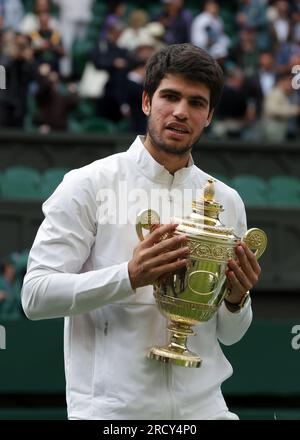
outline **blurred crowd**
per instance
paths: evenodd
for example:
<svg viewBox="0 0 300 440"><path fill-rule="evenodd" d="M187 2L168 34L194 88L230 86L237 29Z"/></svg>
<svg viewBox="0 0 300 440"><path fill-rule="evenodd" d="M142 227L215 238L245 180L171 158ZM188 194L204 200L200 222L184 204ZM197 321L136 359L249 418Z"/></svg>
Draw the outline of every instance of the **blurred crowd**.
<svg viewBox="0 0 300 440"><path fill-rule="evenodd" d="M142 133L146 127L146 120L141 110L140 102L145 72L145 64L152 53L167 44L190 42L207 50L223 67L225 75L224 94L215 112L215 119L208 134L216 138L239 138L245 140L264 140L279 141L296 138L299 134L300 97L298 87L292 87L292 66L300 66L300 0L238 0L230 2L210 0L205 1L163 0L156 3L133 1L129 3L120 1L79 0L0 0L0 64L6 69L6 90L0 90L0 126L8 128L23 128L28 126L28 117L32 126L45 133L51 130L66 130L70 128L70 116L85 97L95 102L94 116L114 124L127 120L127 130ZM81 41L81 49L85 43L84 65L80 72L73 68L76 63L76 48Z"/></svg>

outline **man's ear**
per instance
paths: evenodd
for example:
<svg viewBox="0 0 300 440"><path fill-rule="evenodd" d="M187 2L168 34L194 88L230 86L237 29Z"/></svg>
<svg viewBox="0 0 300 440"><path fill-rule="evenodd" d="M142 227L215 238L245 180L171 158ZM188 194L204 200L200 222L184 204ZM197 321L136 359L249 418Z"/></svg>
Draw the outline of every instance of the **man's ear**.
<svg viewBox="0 0 300 440"><path fill-rule="evenodd" d="M143 91L142 98L142 109L145 115L148 116L150 115L151 109L151 104L149 96L147 93L148 92Z"/></svg>
<svg viewBox="0 0 300 440"><path fill-rule="evenodd" d="M205 123L205 127L208 127L210 124L213 116L214 110L215 109L212 109L209 114L207 120L206 125Z"/></svg>

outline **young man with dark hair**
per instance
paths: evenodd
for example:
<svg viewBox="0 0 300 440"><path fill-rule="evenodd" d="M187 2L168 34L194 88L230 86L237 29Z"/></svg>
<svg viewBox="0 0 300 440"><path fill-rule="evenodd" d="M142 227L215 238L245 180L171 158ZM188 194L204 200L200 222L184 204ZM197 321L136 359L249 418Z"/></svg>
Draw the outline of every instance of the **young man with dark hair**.
<svg viewBox="0 0 300 440"><path fill-rule="evenodd" d="M232 368L222 352L218 341L228 345L239 341L249 327L252 316L250 300L245 301L243 308L237 307L259 278L260 268L254 255L243 243L236 248L237 260L229 260L227 275L231 295L210 321L202 324L200 333L190 341L191 349L202 353L203 365L198 369L184 368L147 359L147 351L150 346L164 343L166 339L166 323L155 303L151 284L160 277L186 267L189 249L182 244L187 243L184 235L159 242L162 235L175 231L176 225L170 223L169 213L177 214L181 209L180 198L188 189L192 199L198 190L203 188L210 176L194 165L191 155L192 149L211 120L214 108L221 92L223 82L221 69L214 60L203 51L188 44L170 46L158 52L148 61L142 107L148 118L146 137L137 137L128 151L100 160L78 170L71 171L43 207L46 218L40 228L30 254L22 295L23 307L29 319L65 318L65 363L67 386L68 418L76 419L238 419L236 415L229 412L220 389L222 382L232 374ZM216 187L216 198L224 207L221 220L225 225L233 227L238 235L242 236L246 230L245 210L241 199L234 190L217 180ZM154 204L159 204L162 223L139 244L135 231L136 218L141 209L155 208Z"/></svg>

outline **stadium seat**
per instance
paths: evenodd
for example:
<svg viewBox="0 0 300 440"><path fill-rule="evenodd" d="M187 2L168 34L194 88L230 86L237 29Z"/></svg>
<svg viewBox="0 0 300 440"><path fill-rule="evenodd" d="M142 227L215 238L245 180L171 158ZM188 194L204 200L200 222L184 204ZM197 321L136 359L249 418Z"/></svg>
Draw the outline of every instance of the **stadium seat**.
<svg viewBox="0 0 300 440"><path fill-rule="evenodd" d="M18 199L23 200L36 199L40 199L40 175L39 171L29 167L23 166L16 166L7 168L3 174L2 183L2 197L9 199Z"/></svg>
<svg viewBox="0 0 300 440"><path fill-rule="evenodd" d="M40 194L42 200L44 200L48 198L53 193L56 188L61 182L64 176L68 171L68 169L66 168L59 167L55 168L50 168L45 171L42 175L41 177Z"/></svg>
<svg viewBox="0 0 300 440"><path fill-rule="evenodd" d="M221 181L226 184L230 185L230 181L229 177L221 173L212 173L212 177Z"/></svg>
<svg viewBox="0 0 300 440"><path fill-rule="evenodd" d="M245 174L243 175L239 175L231 179L231 186L238 191L244 202L248 206L264 206L268 204L267 193L267 183L263 179L259 177L254 175Z"/></svg>
<svg viewBox="0 0 300 440"><path fill-rule="evenodd" d="M104 118L98 117L93 117L83 122L82 125L83 132L109 133L114 134L116 133L116 128L114 124L110 121Z"/></svg>
<svg viewBox="0 0 300 440"><path fill-rule="evenodd" d="M300 180L296 177L281 175L277 175L269 179L269 183L268 196L270 205L275 206L300 206Z"/></svg>

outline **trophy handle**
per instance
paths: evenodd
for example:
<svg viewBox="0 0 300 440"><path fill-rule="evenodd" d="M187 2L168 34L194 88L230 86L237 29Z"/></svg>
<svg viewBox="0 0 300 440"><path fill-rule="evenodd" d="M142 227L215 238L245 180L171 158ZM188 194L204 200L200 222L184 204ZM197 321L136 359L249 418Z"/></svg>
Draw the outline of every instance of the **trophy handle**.
<svg viewBox="0 0 300 440"><path fill-rule="evenodd" d="M140 241L144 240L143 228L150 231L153 225L159 225L160 223L160 219L159 214L155 211L151 209L145 209L140 212L137 216L136 223L136 230L138 237Z"/></svg>
<svg viewBox="0 0 300 440"><path fill-rule="evenodd" d="M242 240L246 243L248 247L252 250L257 258L257 259L261 257L265 250L267 245L267 237L266 233L262 230L258 228L252 228L247 231Z"/></svg>

